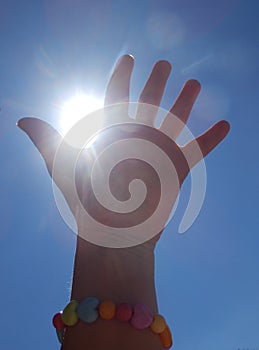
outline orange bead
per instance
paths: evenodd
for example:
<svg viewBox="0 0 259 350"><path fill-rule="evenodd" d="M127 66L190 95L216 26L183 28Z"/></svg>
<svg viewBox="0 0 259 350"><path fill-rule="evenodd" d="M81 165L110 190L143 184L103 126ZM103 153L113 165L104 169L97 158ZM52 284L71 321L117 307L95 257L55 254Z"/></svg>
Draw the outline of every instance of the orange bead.
<svg viewBox="0 0 259 350"><path fill-rule="evenodd" d="M168 326L166 326L165 330L163 332L159 334L163 347L168 348L170 348L171 347L173 343L172 336L171 332Z"/></svg>
<svg viewBox="0 0 259 350"><path fill-rule="evenodd" d="M150 326L151 330L155 333L158 334L162 333L165 329L166 328L166 324L165 320L161 315L157 314L155 314L153 318L153 321L151 325Z"/></svg>
<svg viewBox="0 0 259 350"><path fill-rule="evenodd" d="M105 320L109 320L115 317L116 307L114 303L110 301L104 301L100 303L99 308L99 314L101 318Z"/></svg>

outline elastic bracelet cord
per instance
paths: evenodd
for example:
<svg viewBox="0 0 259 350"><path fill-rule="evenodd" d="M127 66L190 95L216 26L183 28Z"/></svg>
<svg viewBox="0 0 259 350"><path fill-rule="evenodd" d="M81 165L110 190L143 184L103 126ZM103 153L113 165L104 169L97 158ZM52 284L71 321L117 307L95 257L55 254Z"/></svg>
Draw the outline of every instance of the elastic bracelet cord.
<svg viewBox="0 0 259 350"><path fill-rule="evenodd" d="M164 349L169 349L173 346L172 334L163 316L159 314L152 314L151 310L144 304L138 303L132 306L127 303L121 303L117 305L111 301L104 301L100 302L96 297L88 297L80 302L73 300L68 303L64 310L54 315L52 321L57 333L58 340L62 345L67 328L76 325L80 320L88 324L95 322L99 318L106 320L110 320L114 318L121 322L128 322L134 328L140 330L150 328L153 333L158 334L162 343Z"/></svg>

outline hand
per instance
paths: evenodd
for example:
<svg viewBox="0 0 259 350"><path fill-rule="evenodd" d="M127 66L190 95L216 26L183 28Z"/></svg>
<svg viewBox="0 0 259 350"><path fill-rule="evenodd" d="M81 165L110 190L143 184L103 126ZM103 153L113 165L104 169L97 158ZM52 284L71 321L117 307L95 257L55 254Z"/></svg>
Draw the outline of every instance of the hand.
<svg viewBox="0 0 259 350"><path fill-rule="evenodd" d="M84 175L89 172L89 152L82 152L80 158L81 167L77 172L76 180L77 196L74 192L73 172L79 151L64 141L59 156L60 162L53 173L53 164L56 153L62 141L61 135L47 123L35 118L22 118L17 125L27 133L41 153L45 161L50 174L62 192L77 222L80 235L84 236L89 229L84 208L99 222L111 227L115 226L121 228L133 226L147 219L154 211L158 204L161 195L159 179L151 167L138 160L121 162L114 175L110 177L110 188L117 198L123 201L129 198L128 186L131 181L137 178L143 180L147 187L147 198L139 208L127 215L106 209L97 201L91 185L90 177ZM158 130L154 128L157 109L162 98L166 82L171 71L171 65L165 61L158 61L155 66L139 98L139 104L136 114L135 119L129 118L127 109L116 111L119 116L115 121L128 124L116 125L103 131L95 142L92 148L101 149L110 145L105 140L122 140L129 137L148 140L157 145L169 156L176 170L177 176L171 176L168 188L173 190L170 195L171 205L171 210L180 188L190 169L213 149L228 133L229 125L226 121L220 121L203 134L183 147L178 146L175 141L186 123L193 105L200 91L200 85L196 80L191 80L186 83L173 106ZM126 55L120 59L108 84L105 99L105 106L129 101L129 94L130 78L133 67L133 57ZM99 184L104 183L103 172L99 172ZM169 212L165 211L162 226L167 219ZM113 120L106 120L106 126L113 125ZM155 242L163 227L156 232ZM173 119L172 114L178 117Z"/></svg>

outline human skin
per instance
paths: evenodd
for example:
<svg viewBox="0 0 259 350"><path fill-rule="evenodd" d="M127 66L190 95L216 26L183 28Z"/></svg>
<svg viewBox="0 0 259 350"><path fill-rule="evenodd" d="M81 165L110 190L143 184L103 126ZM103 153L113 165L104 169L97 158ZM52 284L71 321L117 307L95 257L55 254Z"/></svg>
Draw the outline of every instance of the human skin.
<svg viewBox="0 0 259 350"><path fill-rule="evenodd" d="M116 303L125 302L132 304L141 302L147 305L154 313L158 313L154 276L154 267L155 263L154 250L157 242L162 232L158 232L153 238L146 242L132 247L124 248L109 248L95 245L82 238L84 231L88 228L77 221L79 233L77 240L72 287L71 299L80 301L88 296L94 296L101 300L110 300ZM138 349L161 350L162 346L159 337L147 329L143 331L137 331L128 325L114 320L106 321L100 319L94 323L89 325L80 322L67 330L61 350L105 349L110 350L127 350ZM225 121L219 121L203 134L183 147L179 147L175 142L169 143L168 152L182 152L188 161L183 161L181 157L176 166L180 187L192 167L216 147L225 137L229 130L229 124ZM62 138L59 133L44 121L34 118L24 118L18 121L18 126L27 133L45 160L49 173L53 176L53 164L55 155ZM178 117L182 123L176 124L167 116L157 132L157 139L162 131L174 141L182 130L183 126L187 121L193 105L201 89L200 84L195 80L188 80L172 107L170 112ZM134 62L133 56L125 55L118 62L108 84L105 97L105 106L116 103L128 102L129 98L130 79ZM159 61L155 65L149 78L140 95L139 102L159 106L162 98L166 82L171 72L171 64L166 61ZM77 220L75 204L67 189L68 185L61 176L53 179L61 190L72 212ZM69 159L73 151L68 145L67 150L67 160L64 165L64 174L71 166ZM122 167L120 175L123 179L127 174L127 169ZM137 112L136 119L141 121L141 106ZM195 152L195 146L197 142L202 153ZM113 216L105 217L106 221L112 224ZM139 131L140 136L146 133L145 129ZM153 197L158 196L154 190ZM149 118L156 118L152 114ZM116 187L116 183L110 185ZM134 164L132 170L134 174Z"/></svg>

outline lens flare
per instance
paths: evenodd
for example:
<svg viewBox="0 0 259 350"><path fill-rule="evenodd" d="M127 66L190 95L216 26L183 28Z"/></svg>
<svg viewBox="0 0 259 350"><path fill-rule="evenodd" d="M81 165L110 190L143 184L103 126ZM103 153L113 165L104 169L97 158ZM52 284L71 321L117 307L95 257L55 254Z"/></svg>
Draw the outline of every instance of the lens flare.
<svg viewBox="0 0 259 350"><path fill-rule="evenodd" d="M84 94L78 94L66 102L62 108L61 112L60 127L62 134L66 133L74 124L87 115L92 112L99 109L103 106L103 102L97 98L92 95Z"/></svg>

